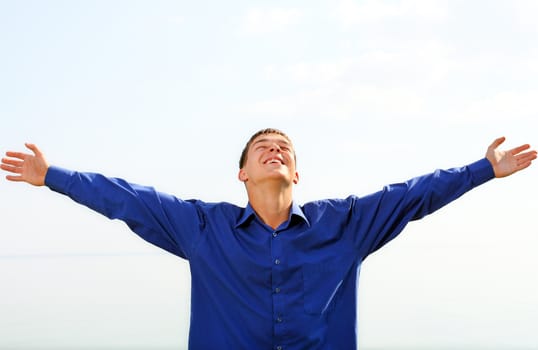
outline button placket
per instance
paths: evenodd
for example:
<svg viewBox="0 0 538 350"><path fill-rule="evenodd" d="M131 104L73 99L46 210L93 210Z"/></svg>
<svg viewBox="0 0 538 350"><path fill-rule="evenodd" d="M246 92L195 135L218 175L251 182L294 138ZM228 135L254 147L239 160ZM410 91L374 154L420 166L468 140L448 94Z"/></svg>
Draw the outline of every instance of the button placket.
<svg viewBox="0 0 538 350"><path fill-rule="evenodd" d="M282 257L283 251L282 242L278 230L271 231L271 255L273 260L272 273L273 309L274 341L274 349L279 350L283 349L282 343L284 334L285 315L283 313L285 300L282 298L286 297L282 291L282 274L286 264L284 255Z"/></svg>

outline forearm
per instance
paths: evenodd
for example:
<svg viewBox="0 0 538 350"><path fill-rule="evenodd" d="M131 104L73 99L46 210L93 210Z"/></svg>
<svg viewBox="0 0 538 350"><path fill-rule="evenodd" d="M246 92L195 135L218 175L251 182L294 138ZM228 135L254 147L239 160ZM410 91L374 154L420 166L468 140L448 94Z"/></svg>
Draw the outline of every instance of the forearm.
<svg viewBox="0 0 538 350"><path fill-rule="evenodd" d="M463 167L441 170L411 179L405 182L385 186L383 190L359 199L355 208L355 216L360 219L357 223L358 241L365 256L378 249L398 235L410 221L419 219L437 210L458 198L465 193L478 186L494 178L492 166L485 158Z"/></svg>
<svg viewBox="0 0 538 350"><path fill-rule="evenodd" d="M414 214L413 219L418 219L435 211L458 198L465 193L478 186L481 185L495 177L491 163L485 158L480 160L459 168L453 168L445 170L438 170L430 174L407 181L409 189L407 195L409 208Z"/></svg>
<svg viewBox="0 0 538 350"><path fill-rule="evenodd" d="M53 166L50 166L45 178L45 185L54 191L68 196L75 201L92 209L106 216L111 219L118 219L127 220L136 214L135 202L136 194L131 185L120 179L108 178L100 174L94 173L83 173L69 170Z"/></svg>
<svg viewBox="0 0 538 350"><path fill-rule="evenodd" d="M122 179L106 177L96 173L83 173L50 166L45 179L45 184L52 190L66 195L75 201L112 219L118 219L123 221L135 232L145 240L177 255L185 257L185 249L179 247L188 247L188 235L180 236L178 232L183 228L197 227L197 223L191 224L197 217L193 212L192 206L187 203L177 200L175 197L157 192L153 188L129 183Z"/></svg>

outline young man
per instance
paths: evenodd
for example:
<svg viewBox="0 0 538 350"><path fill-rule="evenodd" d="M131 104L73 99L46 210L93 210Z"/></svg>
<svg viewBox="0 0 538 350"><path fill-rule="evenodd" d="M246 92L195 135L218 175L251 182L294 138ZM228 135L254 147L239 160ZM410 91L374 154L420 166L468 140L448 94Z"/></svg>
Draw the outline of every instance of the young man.
<svg viewBox="0 0 538 350"><path fill-rule="evenodd" d="M249 202L245 209L228 203L208 203L197 200L185 201L150 188L93 173L80 173L49 165L36 145L25 145L34 153L7 152L0 168L11 173L6 179L13 181L22 181L39 186L45 185L109 217L122 220L143 239L189 261L192 279L189 349L338 349L356 349L356 305L358 270L366 257L399 234L408 222L429 214L475 187L495 177L504 177L528 167L538 154L526 144L507 151L497 150L504 138L497 139L488 147L485 158L463 167L437 171L405 182L388 186L376 193L363 197L350 196L344 199L314 201L300 206L292 200L293 185L299 181L294 150L291 140L280 130L266 129L252 135L241 155L238 178L245 184Z"/></svg>

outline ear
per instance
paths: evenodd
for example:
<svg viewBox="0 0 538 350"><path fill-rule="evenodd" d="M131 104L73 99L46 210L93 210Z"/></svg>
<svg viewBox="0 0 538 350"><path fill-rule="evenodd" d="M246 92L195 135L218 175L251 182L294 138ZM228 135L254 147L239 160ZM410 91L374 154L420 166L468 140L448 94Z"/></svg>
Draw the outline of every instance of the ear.
<svg viewBox="0 0 538 350"><path fill-rule="evenodd" d="M246 182L248 179L248 177L246 173L243 168L239 170L238 175L238 180L242 182Z"/></svg>
<svg viewBox="0 0 538 350"><path fill-rule="evenodd" d="M296 184L299 182L299 176L298 172L295 172L293 180L293 183Z"/></svg>

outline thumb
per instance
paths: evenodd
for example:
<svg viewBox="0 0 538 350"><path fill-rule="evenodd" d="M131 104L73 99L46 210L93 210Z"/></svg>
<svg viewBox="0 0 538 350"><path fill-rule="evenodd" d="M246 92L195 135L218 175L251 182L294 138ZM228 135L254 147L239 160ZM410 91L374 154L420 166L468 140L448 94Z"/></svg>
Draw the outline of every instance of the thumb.
<svg viewBox="0 0 538 350"><path fill-rule="evenodd" d="M33 152L35 156L42 158L43 156L42 152L41 151L35 144L31 143L25 143L25 146Z"/></svg>
<svg viewBox="0 0 538 350"><path fill-rule="evenodd" d="M495 149L500 145L506 140L506 137L502 136L494 140L490 146L488 147L491 149Z"/></svg>

